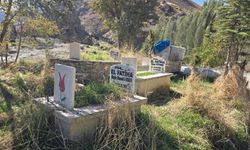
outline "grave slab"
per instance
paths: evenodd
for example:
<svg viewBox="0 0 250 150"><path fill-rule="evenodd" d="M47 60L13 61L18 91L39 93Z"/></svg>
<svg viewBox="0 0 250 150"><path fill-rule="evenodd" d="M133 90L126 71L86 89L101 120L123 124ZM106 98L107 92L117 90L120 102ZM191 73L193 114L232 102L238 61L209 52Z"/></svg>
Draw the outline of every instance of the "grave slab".
<svg viewBox="0 0 250 150"><path fill-rule="evenodd" d="M75 79L76 69L73 67L68 66L59 64L55 64L55 75L54 80L55 78L54 87L54 97L55 101L68 109L72 109L74 106L74 101L75 83Z"/></svg>
<svg viewBox="0 0 250 150"><path fill-rule="evenodd" d="M80 60L80 44L76 42L72 42L74 43L70 43L69 47L70 55L70 59L75 59Z"/></svg>
<svg viewBox="0 0 250 150"><path fill-rule="evenodd" d="M147 96L157 89L162 87L166 87L166 88L170 89L170 79L173 74L171 73L157 73L157 74L141 77L137 77L135 83L136 94L137 94L141 96Z"/></svg>
<svg viewBox="0 0 250 150"><path fill-rule="evenodd" d="M114 107L119 109L120 110L127 108L131 111L136 112L140 111L141 104L142 105L143 105L147 103L147 98L136 95L135 96L126 100L116 101L111 105L113 106L105 105L90 106L79 108L75 108L71 110L66 109L61 106L55 102L53 97L45 98L41 98L35 99L35 103L37 104L39 108L48 112L55 117L55 122L57 127L61 129L63 136L69 139L70 140L76 141L80 141L86 139L88 140L94 137L97 128L101 126L103 121L105 121L108 117L108 111L113 109Z"/></svg>

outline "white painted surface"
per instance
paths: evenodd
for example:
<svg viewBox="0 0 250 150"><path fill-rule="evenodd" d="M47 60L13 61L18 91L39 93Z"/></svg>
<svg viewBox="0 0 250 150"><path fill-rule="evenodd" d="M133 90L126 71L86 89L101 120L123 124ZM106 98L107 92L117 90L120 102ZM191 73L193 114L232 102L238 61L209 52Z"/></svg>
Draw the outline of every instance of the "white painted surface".
<svg viewBox="0 0 250 150"><path fill-rule="evenodd" d="M123 57L122 60L122 64L129 65L127 66L132 66L135 70L136 73L137 71L137 58L133 57Z"/></svg>
<svg viewBox="0 0 250 150"><path fill-rule="evenodd" d="M73 67L63 65L59 64L56 64L55 67L55 72L54 91L54 100L58 103L64 107L68 109L73 109L74 107L74 99L75 83L75 79L76 69Z"/></svg>
<svg viewBox="0 0 250 150"><path fill-rule="evenodd" d="M163 59L159 57L155 57L151 59L150 64L149 70L153 72L161 73L165 72L166 65L166 61Z"/></svg>
<svg viewBox="0 0 250 150"><path fill-rule="evenodd" d="M245 73L246 80L249 82L248 85L248 89L250 89L250 73Z"/></svg>
<svg viewBox="0 0 250 150"><path fill-rule="evenodd" d="M132 93L133 94L135 90L135 81L136 73L134 67L128 65L121 64L117 65L111 66L110 73L110 82L114 83L126 90L128 93Z"/></svg>
<svg viewBox="0 0 250 150"><path fill-rule="evenodd" d="M148 57L144 57L142 60L142 66L149 66L150 64L150 60L152 60Z"/></svg>
<svg viewBox="0 0 250 150"><path fill-rule="evenodd" d="M74 42L70 44L69 47L70 55L70 59L80 59L80 44L76 42Z"/></svg>

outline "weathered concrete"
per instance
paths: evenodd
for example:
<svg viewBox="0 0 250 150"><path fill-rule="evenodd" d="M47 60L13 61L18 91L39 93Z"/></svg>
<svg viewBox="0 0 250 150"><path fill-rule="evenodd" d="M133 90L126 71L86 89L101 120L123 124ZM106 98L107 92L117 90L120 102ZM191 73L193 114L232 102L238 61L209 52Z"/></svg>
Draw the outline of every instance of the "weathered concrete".
<svg viewBox="0 0 250 150"><path fill-rule="evenodd" d="M143 71L149 71L149 65L139 65L138 67L137 65L137 70L138 72Z"/></svg>
<svg viewBox="0 0 250 150"><path fill-rule="evenodd" d="M158 73L156 74L143 77L138 77L137 76L135 85L136 87L136 94L143 96L146 96L151 93L158 88L163 87L170 88L170 79L172 75L171 73Z"/></svg>
<svg viewBox="0 0 250 150"><path fill-rule="evenodd" d="M116 62L98 61L84 61L68 59L50 59L50 62L51 66L54 66L55 64L56 63L74 67L76 68L76 78L78 83L82 83L85 84L90 82L91 81L108 81L110 72L110 67L117 64L120 64L120 62Z"/></svg>
<svg viewBox="0 0 250 150"><path fill-rule="evenodd" d="M166 61L166 67L165 72L169 72L174 73L182 71L181 70L182 62L180 61Z"/></svg>
<svg viewBox="0 0 250 150"><path fill-rule="evenodd" d="M39 108L44 110L50 112L50 115L54 115L56 125L60 128L62 132L65 137L71 140L78 141L82 140L83 138L87 138L88 140L94 137L97 127L101 126L103 121L105 121L108 117L108 111L114 109L112 108L117 108L120 110L127 108L131 111L135 111L136 112L140 110L141 105L146 104L147 102L147 98L139 96L134 96L133 98L129 98L128 100L117 101L112 103L112 106L107 105L91 106L80 108L75 108L72 110L68 110L61 107L61 106L54 102L53 98L51 96L48 101L46 98L39 98L34 101L39 105Z"/></svg>

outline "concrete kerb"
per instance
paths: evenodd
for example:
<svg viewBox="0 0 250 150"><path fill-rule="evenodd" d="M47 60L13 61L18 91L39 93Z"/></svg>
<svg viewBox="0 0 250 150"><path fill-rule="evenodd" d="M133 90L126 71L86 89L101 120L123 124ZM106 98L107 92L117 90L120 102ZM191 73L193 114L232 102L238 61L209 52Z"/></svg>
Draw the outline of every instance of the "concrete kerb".
<svg viewBox="0 0 250 150"><path fill-rule="evenodd" d="M50 112L49 115L54 115L55 119L56 126L62 131L63 136L69 139L69 140L78 141L84 138L93 138L95 134L96 128L101 125L102 121L106 120L108 117L108 111L112 109L113 107L106 105L90 106L79 108L75 108L72 110L68 110L64 108L58 104L54 102L53 97L49 97L48 99L46 98L39 98L35 99L35 103L39 106L40 109L45 110L45 112ZM127 107L132 111L136 112L140 111L141 104L142 105L143 105L147 103L147 98L135 95L134 97L127 100L115 101L113 104L114 106L119 108L120 109Z"/></svg>

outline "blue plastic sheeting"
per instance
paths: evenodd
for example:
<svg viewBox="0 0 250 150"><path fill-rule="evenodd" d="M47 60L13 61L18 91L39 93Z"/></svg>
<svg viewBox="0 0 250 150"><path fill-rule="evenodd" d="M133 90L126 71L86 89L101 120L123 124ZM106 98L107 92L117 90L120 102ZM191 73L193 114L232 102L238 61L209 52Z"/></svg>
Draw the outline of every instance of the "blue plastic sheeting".
<svg viewBox="0 0 250 150"><path fill-rule="evenodd" d="M152 51L156 54L161 52L167 48L171 46L171 41L169 40L163 40L159 41L154 45L152 49L154 50Z"/></svg>
<svg viewBox="0 0 250 150"><path fill-rule="evenodd" d="M5 17L5 15L3 11L3 10L0 9L0 23L2 23Z"/></svg>

